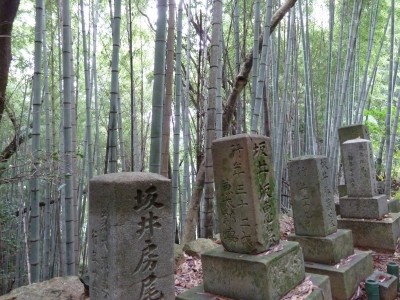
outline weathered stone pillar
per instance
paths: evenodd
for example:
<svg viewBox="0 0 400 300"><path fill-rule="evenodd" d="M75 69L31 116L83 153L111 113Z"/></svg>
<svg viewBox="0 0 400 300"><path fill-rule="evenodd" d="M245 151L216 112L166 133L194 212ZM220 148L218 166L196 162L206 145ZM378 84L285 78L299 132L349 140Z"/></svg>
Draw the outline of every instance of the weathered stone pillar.
<svg viewBox="0 0 400 300"><path fill-rule="evenodd" d="M331 282L333 299L350 299L359 281L365 279L372 271L372 257L370 252L354 251L351 230L337 229L337 221L334 206L334 202L330 176L330 169L327 156L309 156L297 157L288 162L288 170L295 229L295 234L289 235L288 240L299 242L303 250L306 272L328 275ZM341 264L341 261L346 261L346 264Z"/></svg>
<svg viewBox="0 0 400 300"><path fill-rule="evenodd" d="M114 173L95 177L90 182L89 213L89 254L90 297L94 299L138 300L151 299L174 299L173 230L170 181L164 177L153 173Z"/></svg>
<svg viewBox="0 0 400 300"><path fill-rule="evenodd" d="M387 195L377 193L376 177L371 142L368 140L357 138L348 140L341 145L341 149L343 157L344 171L347 187L347 195L339 198L341 216L338 219L338 227L352 230L353 234L354 246L365 247L377 250L394 251L397 245L397 240L400 235L400 214L392 213L389 214L388 210Z"/></svg>
<svg viewBox="0 0 400 300"><path fill-rule="evenodd" d="M360 139L347 140L342 145L343 160L345 177L347 184L347 196L340 197L341 216L348 218L360 218L375 219L382 218L388 211L387 199L386 195L378 195L376 180L376 174L373 159L372 147L370 140Z"/></svg>
<svg viewBox="0 0 400 300"><path fill-rule="evenodd" d="M346 141L342 145L342 158L344 166L344 170L347 186L347 196L352 197L373 197L377 195L376 173L373 159L372 146L369 140L359 138Z"/></svg>
<svg viewBox="0 0 400 300"><path fill-rule="evenodd" d="M272 166L270 141L264 136L243 134L224 138L214 141L212 150L217 209L219 216L222 244L227 251L250 254L258 254L279 243L279 223L275 187L275 181Z"/></svg>
<svg viewBox="0 0 400 300"><path fill-rule="evenodd" d="M362 124L355 124L351 125L345 126L339 128L338 131L339 138L340 152L342 149L341 145L348 140L360 138L363 139L370 140L370 136L369 133L368 128L366 125ZM339 197L347 195L347 188L346 184L339 184L338 188L339 190ZM337 203L337 210L340 211L340 207ZM343 157L342 151L340 156Z"/></svg>
<svg viewBox="0 0 400 300"><path fill-rule="evenodd" d="M330 170L328 160L325 156L304 156L291 160L288 164L288 170L290 182L291 197L291 201L294 218L295 231L296 235L315 236L326 236L337 231L337 222L334 204L333 193L330 184Z"/></svg>

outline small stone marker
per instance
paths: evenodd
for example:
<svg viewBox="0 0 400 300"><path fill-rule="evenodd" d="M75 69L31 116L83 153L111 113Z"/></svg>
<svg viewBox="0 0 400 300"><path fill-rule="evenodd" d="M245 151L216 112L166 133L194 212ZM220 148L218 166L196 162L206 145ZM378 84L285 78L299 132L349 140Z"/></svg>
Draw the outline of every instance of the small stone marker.
<svg viewBox="0 0 400 300"><path fill-rule="evenodd" d="M256 254L266 250L279 242L279 226L276 197L274 189L275 183L271 161L271 148L269 138L258 135L241 134L220 139L213 142L212 150L217 203L217 207L220 218L221 241L226 250L239 253Z"/></svg>
<svg viewBox="0 0 400 300"><path fill-rule="evenodd" d="M324 156L305 156L291 160L288 164L288 169L290 181L290 188L297 192L293 193L291 198L293 210L295 230L297 235L318 236L326 236L337 231L337 222L334 201L329 179L330 177L328 163L328 159Z"/></svg>
<svg viewBox="0 0 400 300"><path fill-rule="evenodd" d="M346 141L342 145L342 149L344 169L347 187L347 195L350 197L372 197L378 195L376 180L376 173L374 164L372 159L372 150L371 141L364 139L354 139Z"/></svg>
<svg viewBox="0 0 400 300"><path fill-rule="evenodd" d="M400 235L400 213L388 213L388 207L387 196L383 194L378 194L371 142L369 140L357 138L345 141L341 146L341 151L343 156L344 172L345 178L347 185L347 196L343 196L339 198L340 208L340 217L338 217L338 228L351 229L353 236L353 241L355 246L367 248L382 251L395 251L397 246L397 242Z"/></svg>
<svg viewBox="0 0 400 300"><path fill-rule="evenodd" d="M330 277L333 299L350 299L360 279L365 278L372 270L372 257L370 252L354 252L351 230L337 229L337 222L334 204L333 193L331 189L330 170L327 157L323 156L303 156L291 160L288 164L288 171L295 229L295 234L289 235L287 240L299 242L303 250L306 272L328 275ZM341 264L341 260L346 260L346 264Z"/></svg>
<svg viewBox="0 0 400 300"><path fill-rule="evenodd" d="M149 173L114 173L95 177L90 182L89 215L89 257L90 297L94 299L142 300L149 299L174 299L174 268L172 211L170 198L171 190L170 180L160 175Z"/></svg>
<svg viewBox="0 0 400 300"><path fill-rule="evenodd" d="M347 195L340 198L340 204L341 216L347 218L359 218L374 219L381 218L388 213L387 195L379 195L377 190L376 175L373 159L371 143L369 140L361 139L352 139L343 143L342 148L345 178L347 183Z"/></svg>

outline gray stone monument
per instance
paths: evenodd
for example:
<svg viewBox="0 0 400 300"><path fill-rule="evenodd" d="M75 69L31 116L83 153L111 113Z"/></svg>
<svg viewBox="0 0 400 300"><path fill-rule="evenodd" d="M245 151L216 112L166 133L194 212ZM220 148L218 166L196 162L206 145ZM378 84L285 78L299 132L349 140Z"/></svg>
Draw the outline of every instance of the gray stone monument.
<svg viewBox="0 0 400 300"><path fill-rule="evenodd" d="M351 125L345 126L339 128L338 130L339 140L339 144L342 145L345 141L353 139L360 138L370 140L370 136L369 133L368 128L366 125L360 124L355 124ZM343 184L345 180L342 175L341 181L343 179L343 183L338 185L339 194L339 198L340 197L347 195L347 188L346 184ZM337 201L336 206L337 214L340 215L340 206L338 202ZM340 156L343 157L343 155Z"/></svg>
<svg viewBox="0 0 400 300"><path fill-rule="evenodd" d="M328 275L331 282L333 299L349 299L354 292L360 280L365 279L373 270L371 252L354 251L351 230L337 229L337 223L332 188L331 190L330 170L327 157L323 156L304 156L291 160L288 164L288 170L292 205L295 229L295 234L289 235L288 240L299 242L303 250L306 272ZM341 260L348 260L348 264L340 264Z"/></svg>
<svg viewBox="0 0 400 300"><path fill-rule="evenodd" d="M291 198L294 218L294 222L296 235L317 236L326 236L337 231L337 222L333 198L333 194L330 187L328 179L329 173L329 168L327 159L322 156L307 156L289 161L289 169L290 187L294 192Z"/></svg>
<svg viewBox="0 0 400 300"><path fill-rule="evenodd" d="M240 253L255 254L262 252L279 243L279 225L277 205L274 188L275 183L272 169L270 143L263 137L254 135L241 137L235 136L218 140L213 147L213 163L218 214L220 218L220 230L222 244L227 251Z"/></svg>
<svg viewBox="0 0 400 300"><path fill-rule="evenodd" d="M303 257L299 243L287 241L280 241L277 202L274 189L275 183L271 160L271 151L270 140L266 137L257 135L241 134L219 139L213 142L212 149L216 195L217 209L219 215L222 246L202 254L203 277L204 285L196 288L178 296L177 299L215 299L215 294L234 299L253 300L279 299L300 283L305 277ZM317 277L313 275L314 284L322 287L313 295L314 299L320 299L324 296L330 295L330 287L327 277Z"/></svg>
<svg viewBox="0 0 400 300"><path fill-rule="evenodd" d="M89 254L90 297L94 299L113 299L117 300L174 299L174 280L173 229L171 199L171 185L169 180L162 176L150 173L114 173L95 177L90 182L89 215Z"/></svg>
<svg viewBox="0 0 400 300"><path fill-rule="evenodd" d="M351 197L372 197L377 195L376 173L373 160L372 146L370 140L358 138L346 141L342 145L342 150L343 156L342 158L344 166L345 177L349 179L347 190L347 195ZM359 180L355 180L355 178L359 178Z"/></svg>
<svg viewBox="0 0 400 300"><path fill-rule="evenodd" d="M357 138L357 139L348 140L341 145L342 159L344 166L344 173L347 185L347 195L339 198L341 216L338 219L338 227L352 229L354 245L379 250L393 251L396 249L397 239L400 235L400 214L392 213L388 214L388 204L386 195L378 194L371 142L369 140Z"/></svg>
<svg viewBox="0 0 400 300"><path fill-rule="evenodd" d="M348 218L362 218L375 219L382 218L388 211L387 199L386 195L378 195L376 180L376 174L374 166L371 142L364 139L355 139L346 141L342 145L342 159L344 166L344 171L347 184L347 196L340 197L341 216Z"/></svg>
<svg viewBox="0 0 400 300"><path fill-rule="evenodd" d="M349 140L358 139L363 139L370 140L369 130L367 126L362 124L351 125L342 127L338 129L339 135L339 139L340 145ZM399 202L394 199L387 199L388 204L389 212L400 212L400 207ZM339 192L339 197L347 196L347 188L346 184L342 184L338 186ZM384 194L384 182L379 180L376 184L378 189L378 194ZM340 208L339 203L335 203L337 204L337 214L340 215ZM373 157L371 157L371 161L374 161ZM343 157L343 153L341 151L341 156ZM341 162L343 163L343 158Z"/></svg>

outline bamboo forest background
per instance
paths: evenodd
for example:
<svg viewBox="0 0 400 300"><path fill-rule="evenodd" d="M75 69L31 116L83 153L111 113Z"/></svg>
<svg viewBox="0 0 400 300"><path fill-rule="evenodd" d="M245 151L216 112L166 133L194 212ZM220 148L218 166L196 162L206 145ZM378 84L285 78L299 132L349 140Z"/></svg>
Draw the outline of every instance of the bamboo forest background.
<svg viewBox="0 0 400 300"><path fill-rule="evenodd" d="M337 127L358 123L367 123L371 134L379 179L385 182L385 193L391 194L391 180L399 177L399 142L397 134L400 100L397 78L400 49L399 36L400 4L393 0L349 1L285 0L212 0L168 0L149 1L135 0L66 0L60 1L30 0L20 2L12 33L12 59L1 121L0 142L0 234L1 294L21 285L58 276L85 273L87 268L87 215L90 178L99 174L128 171L152 171L172 179L172 199L175 208L176 240L182 242L198 237L210 237L219 230L214 215L214 204L211 144L215 138L246 132L271 136L277 195L282 213L290 210L286 163L292 157L309 154L328 155L332 168L332 185L336 187L340 180Z"/></svg>

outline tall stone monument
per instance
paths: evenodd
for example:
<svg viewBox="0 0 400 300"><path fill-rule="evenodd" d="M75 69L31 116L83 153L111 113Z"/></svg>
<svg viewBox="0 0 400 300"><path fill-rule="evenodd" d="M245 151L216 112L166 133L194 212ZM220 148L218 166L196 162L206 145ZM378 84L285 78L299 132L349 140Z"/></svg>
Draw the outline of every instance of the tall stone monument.
<svg viewBox="0 0 400 300"><path fill-rule="evenodd" d="M342 145L345 141L358 138L368 139L369 141L370 137L367 125L361 124L351 124L353 125L344 126L339 128L338 131L339 140L339 144ZM347 195L347 187L345 183L344 184L345 179L341 175L342 184L338 184L339 197L341 197ZM336 210L338 215L340 215L340 207L339 203L335 203L336 205ZM343 155L340 156L343 157Z"/></svg>
<svg viewBox="0 0 400 300"><path fill-rule="evenodd" d="M253 300L279 299L300 283L305 277L304 265L302 252L298 242L280 241L277 202L274 189L275 183L271 160L271 151L270 140L266 137L257 135L241 134L216 140L212 146L217 208L219 216L221 241L223 246L202 254L203 277L204 285L196 288L178 296L177 299L215 299L215 294L234 299ZM312 276L315 284L319 283L322 288L316 291L314 299L320 299L324 296L330 295L330 285L326 276Z"/></svg>
<svg viewBox="0 0 400 300"><path fill-rule="evenodd" d="M155 299L174 299L174 279L173 230L171 200L171 185L169 180L162 176L150 173L114 173L95 177L90 182L89 215L89 255L90 297L94 299L136 300Z"/></svg>
<svg viewBox="0 0 400 300"><path fill-rule="evenodd" d="M338 219L338 227L343 228L352 229L353 235L354 245L378 250L395 251L398 237L400 237L400 213L388 213L387 195L381 195L377 193L376 176L373 159L372 146L369 140L359 138L357 139L348 140L341 145L342 159L344 166L344 173L347 185L347 195L339 198L341 215Z"/></svg>
<svg viewBox="0 0 400 300"><path fill-rule="evenodd" d="M337 222L331 185L329 166L327 156L303 156L291 160L288 164L288 170L292 205L295 229L295 234L289 235L288 240L299 242L303 250L305 262L305 268L307 272L330 276L333 299L350 299L360 281L366 278L373 271L371 252L354 251L351 230L337 229ZM345 265L340 263L346 261Z"/></svg>

